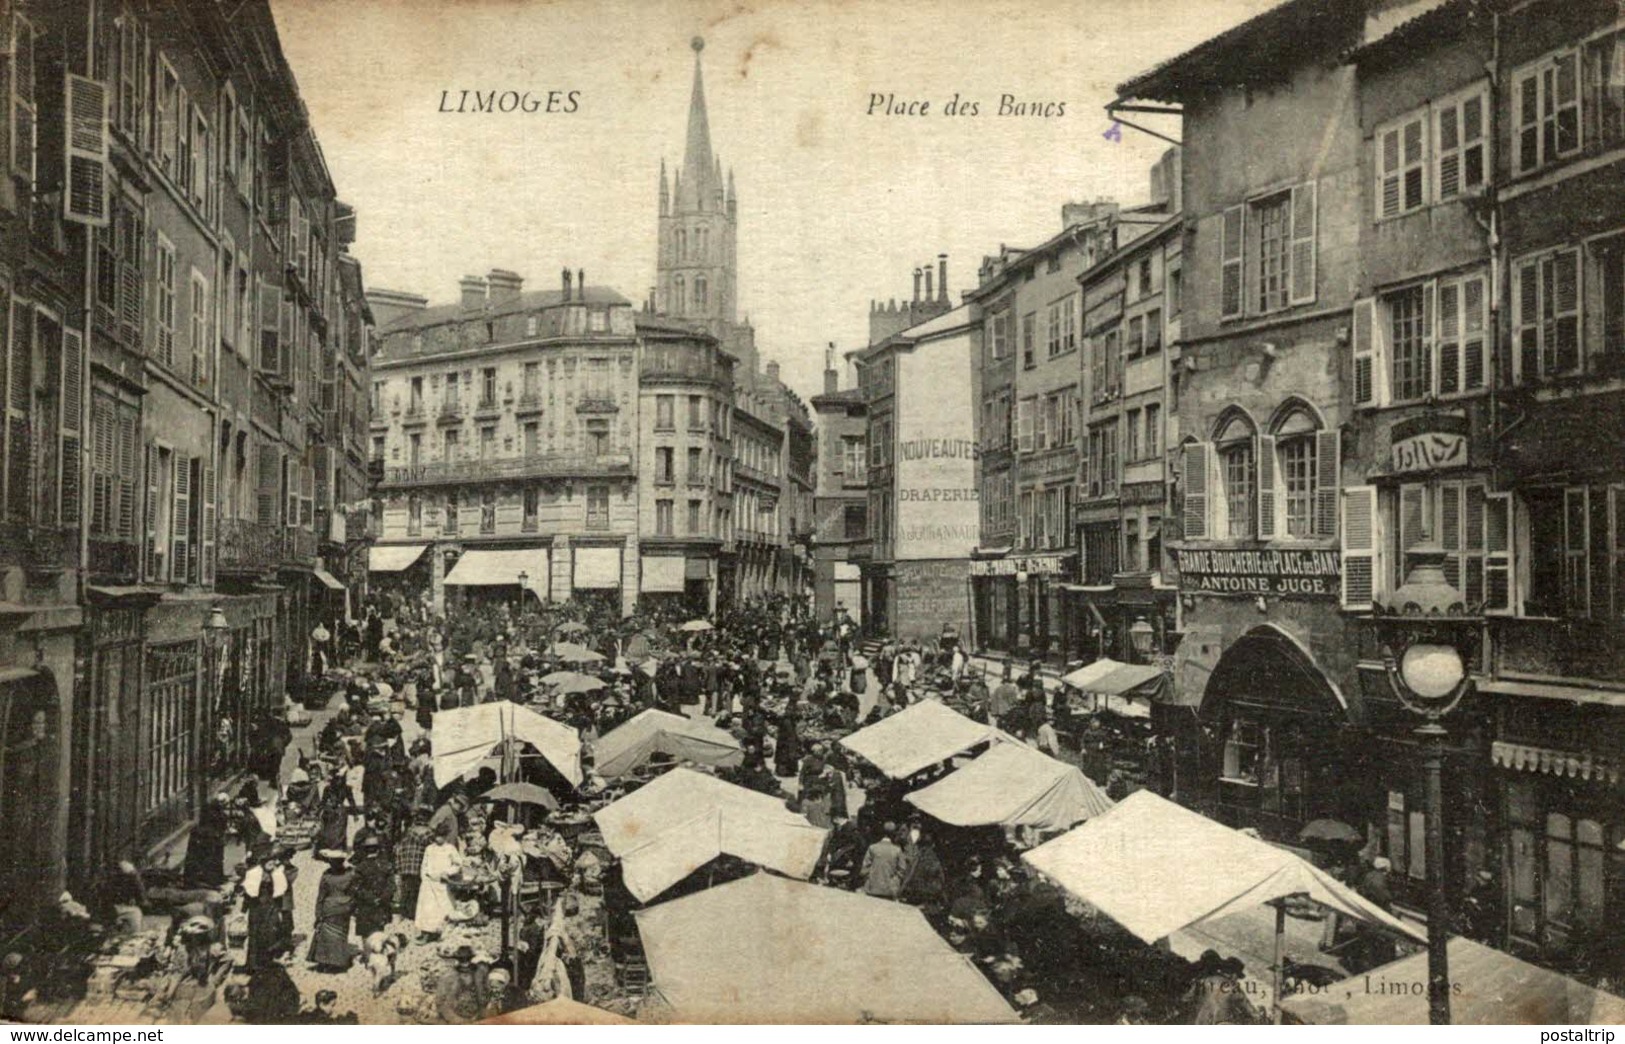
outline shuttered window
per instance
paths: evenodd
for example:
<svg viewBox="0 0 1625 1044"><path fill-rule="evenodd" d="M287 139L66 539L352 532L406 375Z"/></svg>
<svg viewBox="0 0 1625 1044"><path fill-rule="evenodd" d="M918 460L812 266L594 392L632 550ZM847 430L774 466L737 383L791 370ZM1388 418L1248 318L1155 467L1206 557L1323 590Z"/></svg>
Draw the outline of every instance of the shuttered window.
<svg viewBox="0 0 1625 1044"><path fill-rule="evenodd" d="M95 226L105 226L109 220L108 181L108 89L102 82L69 73L66 78L67 97L66 102L67 124L65 128L67 167L67 190L64 194L64 215L68 220Z"/></svg>

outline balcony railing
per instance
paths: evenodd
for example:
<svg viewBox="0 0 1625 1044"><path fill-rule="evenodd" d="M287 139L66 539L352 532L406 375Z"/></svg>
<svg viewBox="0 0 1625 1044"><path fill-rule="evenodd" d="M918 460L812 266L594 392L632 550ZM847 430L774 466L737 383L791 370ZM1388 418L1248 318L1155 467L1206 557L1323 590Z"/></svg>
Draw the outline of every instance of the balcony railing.
<svg viewBox="0 0 1625 1044"><path fill-rule="evenodd" d="M315 532L299 528L288 527L283 529L282 552L282 561L286 563L301 564L313 564L317 556L317 536Z"/></svg>
<svg viewBox="0 0 1625 1044"><path fill-rule="evenodd" d="M91 536L88 542L89 559L88 564L90 574L94 577L106 580L121 580L133 582L139 577L139 545L132 541L124 541Z"/></svg>
<svg viewBox="0 0 1625 1044"><path fill-rule="evenodd" d="M779 480L777 476L758 468L736 461L734 465L734 473L736 477L745 478L764 485L771 485L775 486L779 484Z"/></svg>
<svg viewBox="0 0 1625 1044"><path fill-rule="evenodd" d="M588 477L631 475L633 466L630 452L600 454L547 454L479 461L436 462L386 467L379 485L383 487L456 484L495 479Z"/></svg>
<svg viewBox="0 0 1625 1044"><path fill-rule="evenodd" d="M217 566L220 571L246 571L261 572L276 568L281 557L280 527L235 519L221 519L219 523Z"/></svg>

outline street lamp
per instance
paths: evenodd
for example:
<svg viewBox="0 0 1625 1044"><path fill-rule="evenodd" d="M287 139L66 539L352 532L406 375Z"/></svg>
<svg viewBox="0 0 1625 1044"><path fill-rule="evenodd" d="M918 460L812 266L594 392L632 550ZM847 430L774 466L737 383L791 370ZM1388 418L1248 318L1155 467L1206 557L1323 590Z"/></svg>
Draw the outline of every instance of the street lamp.
<svg viewBox="0 0 1625 1044"><path fill-rule="evenodd" d="M1392 692L1405 708L1425 720L1414 730L1421 752L1426 791L1425 857L1428 886L1429 981L1428 986L1430 1024L1450 1024L1448 957L1449 908L1444 869L1442 769L1447 732L1440 720L1458 705L1471 686L1469 668L1481 637L1481 606L1468 606L1462 593L1448 582L1444 573L1445 552L1431 541L1408 552L1414 562L1403 584L1384 601L1375 601L1373 615L1385 674Z"/></svg>
<svg viewBox="0 0 1625 1044"><path fill-rule="evenodd" d="M1155 636L1155 632L1153 627L1144 616L1138 616L1129 629L1129 635L1133 649L1141 659L1149 662Z"/></svg>
<svg viewBox="0 0 1625 1044"><path fill-rule="evenodd" d="M525 594L528 586L529 576L527 571L521 569L517 575L517 579L519 587L519 608L522 613L525 606Z"/></svg>
<svg viewBox="0 0 1625 1044"><path fill-rule="evenodd" d="M212 691L209 695L204 735L207 739L208 749L203 771L198 773L197 799L200 803L206 800L210 769L221 768L219 753L219 741L216 737L221 718L226 666L226 659L223 652L229 622L221 606L213 604L203 625L203 643L207 659L206 676L211 679ZM237 721L236 726L240 728L242 723Z"/></svg>

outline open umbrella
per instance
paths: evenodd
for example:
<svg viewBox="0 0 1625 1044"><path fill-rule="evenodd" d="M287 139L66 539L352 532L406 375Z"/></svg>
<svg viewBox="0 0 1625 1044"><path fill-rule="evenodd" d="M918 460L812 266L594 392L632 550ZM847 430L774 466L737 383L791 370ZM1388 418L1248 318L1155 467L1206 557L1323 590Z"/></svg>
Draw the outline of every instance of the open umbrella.
<svg viewBox="0 0 1625 1044"><path fill-rule="evenodd" d="M542 683L553 687L562 693L570 694L596 691L605 687L605 683L600 679L574 671L561 670L549 673L540 679Z"/></svg>
<svg viewBox="0 0 1625 1044"><path fill-rule="evenodd" d="M1312 820L1299 833L1298 840L1302 842L1314 841L1335 843L1339 842L1354 843L1363 842L1366 838L1359 830L1340 821L1326 818Z"/></svg>
<svg viewBox="0 0 1625 1044"><path fill-rule="evenodd" d="M709 621L702 619L693 619L681 624L679 630L692 633L710 631L715 628Z"/></svg>
<svg viewBox="0 0 1625 1044"><path fill-rule="evenodd" d="M604 657L595 651L576 643L568 642L558 642L549 648L549 654L560 660L568 663L585 664L602 662Z"/></svg>
<svg viewBox="0 0 1625 1044"><path fill-rule="evenodd" d="M513 782L499 785L486 792L479 800L486 801L510 801L518 803L538 805L551 810L556 810L560 807L558 802L550 792L534 784L522 782Z"/></svg>
<svg viewBox="0 0 1625 1044"><path fill-rule="evenodd" d="M578 621L568 621L561 624L555 629L555 633L560 634L579 634L589 632L588 626Z"/></svg>

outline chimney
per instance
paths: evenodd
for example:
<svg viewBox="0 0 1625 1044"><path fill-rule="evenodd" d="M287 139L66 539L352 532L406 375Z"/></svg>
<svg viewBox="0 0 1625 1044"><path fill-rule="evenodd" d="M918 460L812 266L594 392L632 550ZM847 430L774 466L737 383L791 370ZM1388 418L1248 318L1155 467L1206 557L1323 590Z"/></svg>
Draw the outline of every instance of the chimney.
<svg viewBox="0 0 1625 1044"><path fill-rule="evenodd" d="M777 385L780 381L780 367L778 361L768 361L765 367L767 378L773 385Z"/></svg>
<svg viewBox="0 0 1625 1044"><path fill-rule="evenodd" d="M830 342L826 350L824 377L824 394L833 396L839 389L839 372L836 367L834 342Z"/></svg>
<svg viewBox="0 0 1625 1044"><path fill-rule="evenodd" d="M567 267L562 270L562 279L563 301L568 302L571 298L572 274Z"/></svg>
<svg viewBox="0 0 1625 1044"><path fill-rule="evenodd" d="M460 289L461 307L466 310L477 310L485 307L487 297L485 280L478 276L464 276L460 281Z"/></svg>
<svg viewBox="0 0 1625 1044"><path fill-rule="evenodd" d="M492 269L487 274L488 298L493 307L517 303L521 295L523 280L518 274L508 270Z"/></svg>
<svg viewBox="0 0 1625 1044"><path fill-rule="evenodd" d="M939 284L940 301L947 302L949 298L947 286L947 254L938 254Z"/></svg>
<svg viewBox="0 0 1625 1044"><path fill-rule="evenodd" d="M577 299L581 301L586 301L586 283L583 269L578 269L576 278L577 286Z"/></svg>
<svg viewBox="0 0 1625 1044"><path fill-rule="evenodd" d="M929 303L935 299L935 295L933 291L933 272L930 265L923 266L924 280L924 300Z"/></svg>
<svg viewBox="0 0 1625 1044"><path fill-rule="evenodd" d="M921 293L922 270L917 267L914 271L914 278L913 301L916 304L920 303Z"/></svg>

